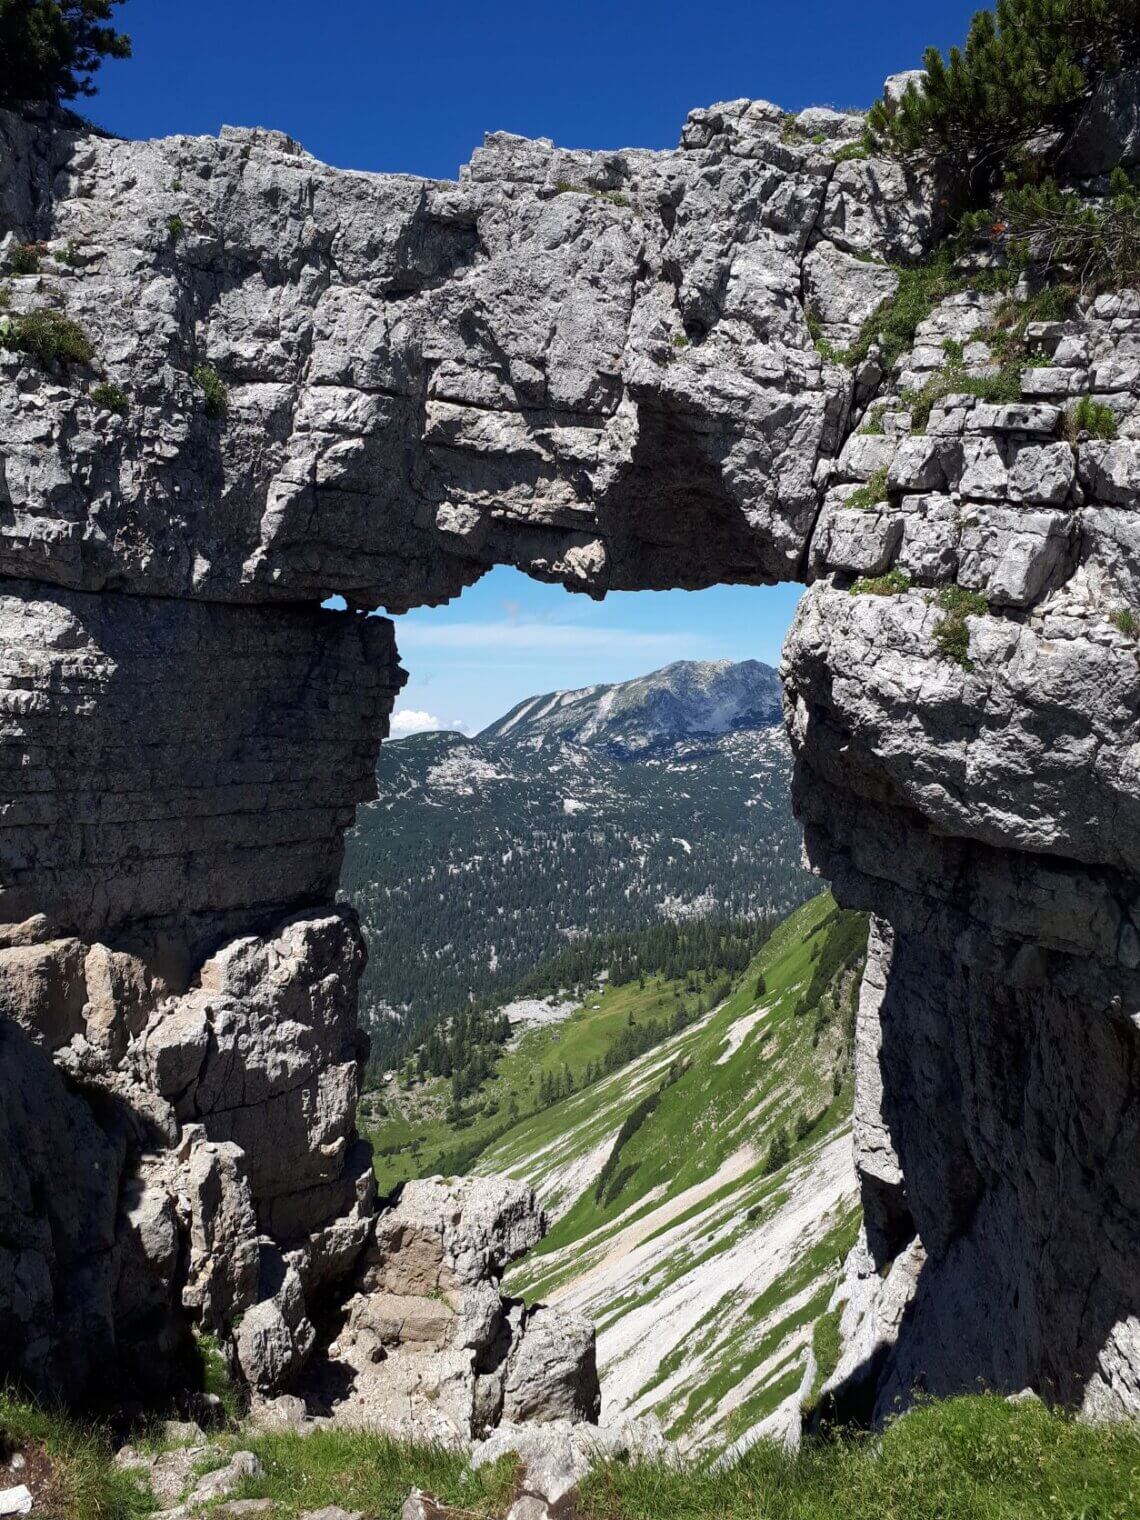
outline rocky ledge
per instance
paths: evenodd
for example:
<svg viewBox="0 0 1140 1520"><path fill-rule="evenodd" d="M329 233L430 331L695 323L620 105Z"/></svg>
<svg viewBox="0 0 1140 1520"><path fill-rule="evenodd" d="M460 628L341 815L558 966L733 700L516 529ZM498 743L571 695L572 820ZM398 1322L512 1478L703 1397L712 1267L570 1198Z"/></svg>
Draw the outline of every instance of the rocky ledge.
<svg viewBox="0 0 1140 1520"><path fill-rule="evenodd" d="M333 901L343 831L363 796L401 674L385 621L319 611L330 592L358 610L432 604L503 562L582 591L800 579L810 582L785 653L785 686L808 853L840 898L877 919L860 1011L856 1131L867 1227L844 1288L847 1349L836 1393L883 1415L916 1388L1030 1387L1099 1415L1140 1410L1140 1176L1135 1143L1140 1047L1140 914L1135 837L1140 569L1140 294L1088 292L1068 319L1025 327L1026 361L1010 378L999 336L1011 318L984 278L937 304L897 362L873 343L852 366L836 358L938 234L938 189L850 148L861 118L739 100L692 113L675 152L570 152L497 133L453 184L329 170L279 133L226 129L221 138L124 143L42 119L0 118L0 255L23 245L0 350L0 922L0 1319L7 1371L79 1395L113 1362L144 1381L193 1324L216 1331L259 1398L294 1384L365 1419L435 1379L423 1413L461 1431L536 1414L589 1415L595 1398L588 1329L498 1299L501 1263L538 1229L532 1205L433 1186L379 1209L356 1130L358 934ZM1101 102L1068 146L1088 189L1137 146ZM1088 397L1108 437L1092 437L1074 404ZM1135 75L1111 95L1134 113ZM1001 369L1002 401L976 394Z"/></svg>

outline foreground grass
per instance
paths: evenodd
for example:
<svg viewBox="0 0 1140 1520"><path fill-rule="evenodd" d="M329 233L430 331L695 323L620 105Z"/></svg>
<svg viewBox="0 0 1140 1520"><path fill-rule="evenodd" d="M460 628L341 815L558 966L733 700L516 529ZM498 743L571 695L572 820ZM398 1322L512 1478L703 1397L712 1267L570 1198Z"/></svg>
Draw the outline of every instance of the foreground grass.
<svg viewBox="0 0 1140 1520"><path fill-rule="evenodd" d="M610 1462L599 1467L584 1484L581 1512L585 1520L674 1520L716 1516L720 1520L976 1520L1132 1520L1140 1513L1140 1426L1085 1426L1034 1403L1011 1405L997 1396L977 1396L924 1405L893 1424L882 1437L810 1443L794 1458L769 1445L757 1446L729 1471L715 1472L709 1463L678 1468Z"/></svg>
<svg viewBox="0 0 1140 1520"><path fill-rule="evenodd" d="M672 1466L603 1461L583 1483L578 1510L581 1520L869 1520L1134 1520L1140 1513L1140 1425L1086 1426L1035 1403L1011 1405L995 1395L926 1403L891 1425L883 1435L809 1442L797 1456L760 1444L728 1471L715 1471L710 1462ZM407 1445L369 1432L317 1431L310 1435L232 1433L224 1446L257 1452L265 1476L247 1482L240 1497L272 1499L275 1520L294 1520L305 1511L336 1505L374 1520L394 1520L413 1486L436 1496L459 1520L500 1520L519 1488L514 1458L472 1472L462 1455L435 1447ZM6 1450L24 1449L39 1478L36 1511L50 1520L138 1520L156 1508L144 1489L112 1466L110 1443L101 1434L49 1412L0 1396L0 1436Z"/></svg>
<svg viewBox="0 0 1140 1520"><path fill-rule="evenodd" d="M114 1468L110 1441L101 1430L73 1422L59 1412L31 1405L0 1392L0 1458L18 1450L27 1456L28 1466L24 1471L0 1476L0 1489L26 1482L35 1492L36 1506L33 1513L55 1520L130 1520L150 1514L155 1507L148 1491L135 1476Z"/></svg>
<svg viewBox="0 0 1140 1520"><path fill-rule="evenodd" d="M305 1436L287 1433L231 1438L233 1449L252 1450L264 1466L263 1478L246 1480L239 1497L274 1499L277 1520L292 1520L303 1512L337 1506L350 1512L361 1512L370 1520L388 1520L397 1517L412 1488L419 1488L471 1518L505 1516L515 1492L516 1462L512 1456L472 1471L462 1454L431 1445L419 1446L398 1442L373 1431L319 1430Z"/></svg>

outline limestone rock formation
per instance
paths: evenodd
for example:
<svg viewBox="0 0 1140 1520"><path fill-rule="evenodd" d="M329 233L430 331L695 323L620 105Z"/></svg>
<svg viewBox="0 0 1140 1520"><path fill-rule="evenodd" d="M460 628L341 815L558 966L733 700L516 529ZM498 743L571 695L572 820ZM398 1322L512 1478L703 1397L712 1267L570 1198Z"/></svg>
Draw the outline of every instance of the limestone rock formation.
<svg viewBox="0 0 1140 1520"><path fill-rule="evenodd" d="M10 279L0 354L0 1321L8 1371L77 1396L114 1361L138 1375L170 1366L192 1323L215 1330L260 1395L323 1373L432 1404L449 1432L484 1429L503 1416L591 1415L590 1331L500 1300L496 1274L538 1229L533 1211L511 1195L422 1191L377 1214L367 1155L355 1137L359 941L351 916L333 907L343 832L362 798L401 676L389 623L359 613L440 602L500 562L584 592L801 578L810 582L786 650L785 684L808 852L840 898L877 916L861 1016L857 1132L868 1228L851 1267L847 1324L871 1405L883 1412L914 1388L1031 1387L1102 1414L1140 1406L1140 1171L1135 1160L1140 983L1137 833L1140 684L1133 608L1140 593L1140 298L1134 290L1083 298L1072 321L1036 324L1015 402L941 393L924 420L905 397L940 372L950 343L971 378L993 373L996 296L966 289L937 306L893 368L876 346L851 370L832 356L938 234L939 194L891 161L837 156L859 129L851 116L738 99L691 113L675 152L570 152L498 133L453 184L330 170L280 133L226 129L220 138L122 142L46 118L0 116L0 263L17 243L35 246ZM1066 149L1077 174L1135 154L1135 80L1106 85ZM1091 439L1068 415L1083 395L1113 414L1116 439ZM19 346L27 318L71 344L70 363ZM310 1310L326 1292L342 1307L340 1340L323 1344ZM351 612L319 610L335 591Z"/></svg>

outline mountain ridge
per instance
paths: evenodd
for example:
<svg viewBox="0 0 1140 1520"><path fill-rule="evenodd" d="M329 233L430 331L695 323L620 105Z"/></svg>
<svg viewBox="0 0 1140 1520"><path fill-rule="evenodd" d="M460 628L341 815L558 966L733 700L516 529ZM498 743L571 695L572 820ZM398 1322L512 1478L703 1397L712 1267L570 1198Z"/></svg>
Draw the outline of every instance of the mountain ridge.
<svg viewBox="0 0 1140 1520"><path fill-rule="evenodd" d="M393 1036L413 1033L426 1019L496 994L580 935L638 930L666 918L739 918L787 912L811 895L814 884L800 863L800 836L790 808L790 751L781 721L777 672L758 662L678 662L633 680L528 697L477 736L437 730L384 745L377 766L377 800L362 810L347 841L342 890L359 912L372 951L364 982L364 1004L379 1052L391 1055Z"/></svg>
<svg viewBox="0 0 1140 1520"><path fill-rule="evenodd" d="M558 738L593 748L604 748L619 757L628 757L684 737L708 736L773 725L781 720L780 679L773 668L756 660L677 661L632 680L558 690L527 698L474 736L482 743L529 736Z"/></svg>

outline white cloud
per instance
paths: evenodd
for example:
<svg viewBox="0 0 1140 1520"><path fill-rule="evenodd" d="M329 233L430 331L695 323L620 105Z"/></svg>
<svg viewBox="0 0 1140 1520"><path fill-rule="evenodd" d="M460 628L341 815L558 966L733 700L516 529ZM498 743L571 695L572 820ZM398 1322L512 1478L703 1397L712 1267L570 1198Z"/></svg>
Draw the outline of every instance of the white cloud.
<svg viewBox="0 0 1140 1520"><path fill-rule="evenodd" d="M444 726L440 719L429 712L413 709L402 709L393 713L390 725L390 734L392 738L401 738L412 734L441 730Z"/></svg>
<svg viewBox="0 0 1140 1520"><path fill-rule="evenodd" d="M617 627L584 626L541 622L476 622L432 624L406 619L397 622L396 637L400 651L439 649L466 651L474 649L516 651L522 653L556 653L562 655L629 655L634 652L655 658L680 658L693 649L696 641L689 631L649 632Z"/></svg>

